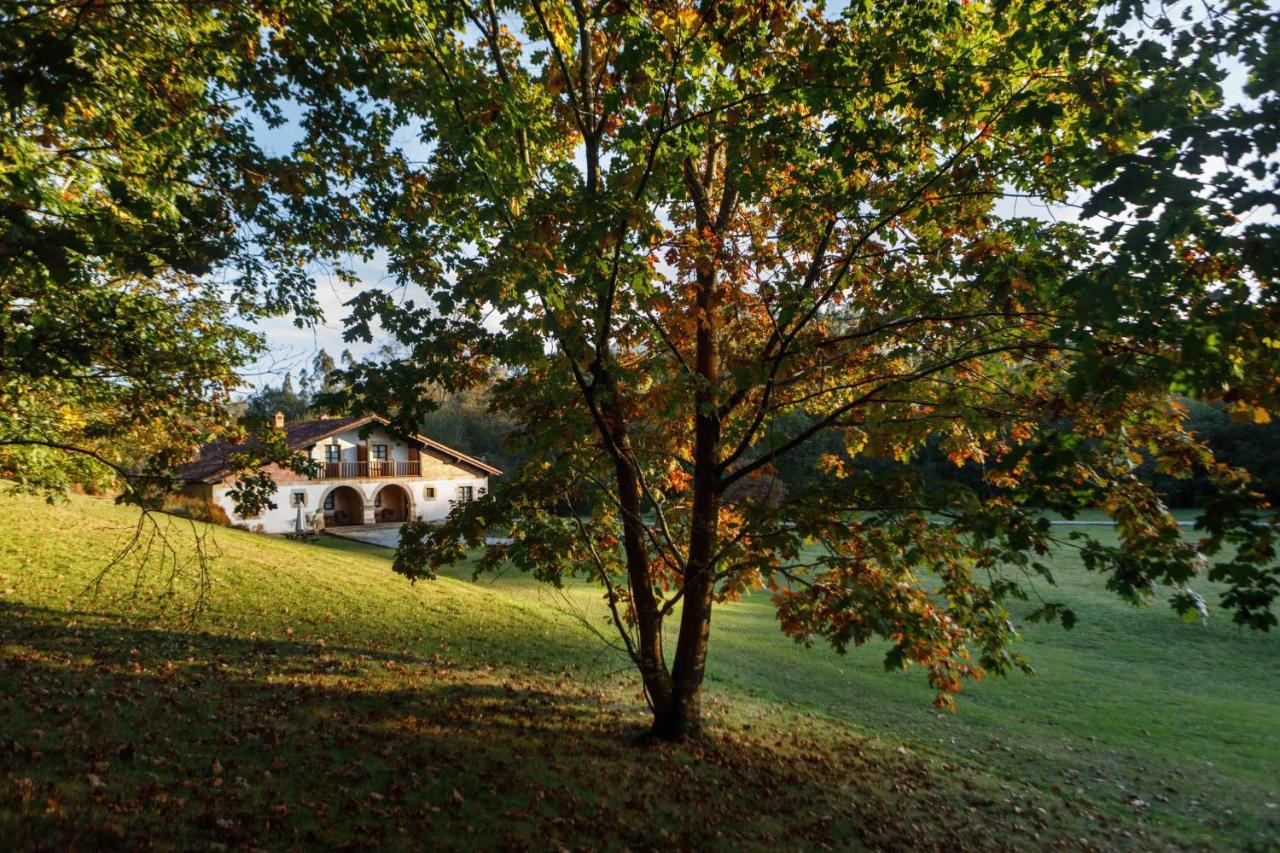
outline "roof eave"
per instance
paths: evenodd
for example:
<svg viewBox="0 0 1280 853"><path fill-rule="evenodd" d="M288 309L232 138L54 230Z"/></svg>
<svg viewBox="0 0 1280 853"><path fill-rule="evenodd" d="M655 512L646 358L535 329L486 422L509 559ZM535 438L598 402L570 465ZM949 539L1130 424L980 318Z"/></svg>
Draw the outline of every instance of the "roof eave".
<svg viewBox="0 0 1280 853"><path fill-rule="evenodd" d="M452 457L459 463L464 463L494 476L501 475L503 471L478 459L474 458L421 434L411 433L410 437L435 450ZM361 428L374 421L386 426L393 426L389 420L377 415L366 415L351 422L319 435L289 445L291 451L296 451L319 443L329 437L348 430ZM184 478L185 482L210 484L223 480L229 466L225 465L202 477Z"/></svg>

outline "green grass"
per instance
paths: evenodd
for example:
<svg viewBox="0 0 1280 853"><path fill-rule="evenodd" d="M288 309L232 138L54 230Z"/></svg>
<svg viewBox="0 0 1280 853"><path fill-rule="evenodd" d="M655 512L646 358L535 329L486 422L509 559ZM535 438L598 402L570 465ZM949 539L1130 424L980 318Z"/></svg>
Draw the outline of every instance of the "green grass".
<svg viewBox="0 0 1280 853"><path fill-rule="evenodd" d="M131 561L114 568L97 591L85 589L132 529L134 515L105 501L78 497L63 506L3 495L0 507L0 835L8 846L189 845L204 840L239 846L598 846L605 826L619 846L909 846L1026 847L1053 842L1107 846L1280 845L1280 641L1235 630L1225 618L1188 627L1163 607L1135 610L1112 600L1065 555L1059 559L1062 597L1085 617L1075 631L1028 625L1026 649L1040 675L974 684L953 716L936 713L920 673L884 673L875 647L846 656L797 646L781 635L763 596L716 611L709 676L712 738L699 745L640 747L630 741L646 720L636 681L573 613L603 627L598 592L578 587L560 595L517 575L471 583L468 566L415 588L390 572L388 551L332 539L317 547L220 529L212 532L213 584L193 622L191 567L180 568L173 596L164 596L171 573L154 559L140 572ZM181 522L169 532L185 551L193 529ZM715 808L691 805L706 791Z"/></svg>

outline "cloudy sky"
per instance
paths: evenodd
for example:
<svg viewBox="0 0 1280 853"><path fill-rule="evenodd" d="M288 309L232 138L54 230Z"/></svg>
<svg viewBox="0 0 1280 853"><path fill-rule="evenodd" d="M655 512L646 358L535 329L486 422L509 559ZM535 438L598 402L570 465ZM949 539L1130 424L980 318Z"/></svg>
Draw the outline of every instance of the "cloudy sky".
<svg viewBox="0 0 1280 853"><path fill-rule="evenodd" d="M347 342L343 340L343 320L350 312L344 305L362 290L374 287L394 289L397 285L388 273L386 254L379 251L370 261L353 260L350 267L359 274L360 284L354 287L321 272L316 278L316 296L324 315L324 321L314 326L297 326L292 317L280 317L253 324L253 328L264 335L269 350L262 359L245 373L245 394L267 385L277 385L291 372L295 379L302 368L309 368L315 356L322 350L337 360L345 349L358 358L369 354L379 347L380 343ZM268 153L286 157L299 135L293 120L281 127L272 129L259 122L257 134L259 142ZM397 141L412 157L425 159L425 148L409 131L405 129ZM300 113L298 108L285 108L285 115L295 120ZM406 295L401 288L398 292L403 299Z"/></svg>

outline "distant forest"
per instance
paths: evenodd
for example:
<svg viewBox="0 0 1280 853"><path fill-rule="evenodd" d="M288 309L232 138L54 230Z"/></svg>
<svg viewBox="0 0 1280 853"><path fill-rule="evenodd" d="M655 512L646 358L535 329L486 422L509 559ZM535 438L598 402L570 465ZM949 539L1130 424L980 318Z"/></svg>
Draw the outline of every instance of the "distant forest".
<svg viewBox="0 0 1280 853"><path fill-rule="evenodd" d="M1220 462L1249 471L1258 490L1264 493L1273 505L1280 501L1280 420L1266 423L1239 422L1228 415L1223 404L1184 400L1183 404L1187 409L1186 428L1209 445ZM778 474L790 489L811 487L819 484L824 475L816 463L825 454L846 455L837 435L827 435L786 457L787 464L778 466ZM1148 462L1139 467L1138 474L1161 493L1167 505L1173 508L1190 508L1202 505L1211 490L1203 474L1179 480L1161 474ZM994 490L983 485L981 466L971 462L958 468L936 444L929 444L915 459L905 464L937 477L963 482L981 492ZM889 468L904 464L892 460L858 458L854 466ZM799 419L782 430L786 433L799 432L807 423Z"/></svg>
<svg viewBox="0 0 1280 853"><path fill-rule="evenodd" d="M1187 400L1186 428L1207 442L1221 462L1250 471L1256 486L1274 504L1280 502L1280 420L1266 423L1239 422L1228 415L1223 404ZM463 394L440 394L439 408L421 421L419 432L504 470L510 470L523 459L514 423L490 410L488 392L482 388ZM296 381L291 373L277 386L268 385L248 396L242 405L241 418L247 422L264 422L277 410L291 420L333 416L315 406L316 395L332 389L327 377L338 363L322 350L308 369L300 370ZM825 434L821 440L813 441L782 458L776 472L789 494L820 487L824 476L817 461L825 455L848 456L838 434ZM861 458L851 461L856 466L888 468L904 465L938 477L954 480L982 490L982 471L973 462L957 468L937 446L930 446L909 463ZM1210 489L1203 475L1181 480L1163 476L1148 463L1138 473L1155 484L1170 507L1187 508L1201 506ZM799 416L775 425L774 440L802 431L808 424ZM350 361L350 356L344 352L341 360ZM589 505L590 495L582 496Z"/></svg>

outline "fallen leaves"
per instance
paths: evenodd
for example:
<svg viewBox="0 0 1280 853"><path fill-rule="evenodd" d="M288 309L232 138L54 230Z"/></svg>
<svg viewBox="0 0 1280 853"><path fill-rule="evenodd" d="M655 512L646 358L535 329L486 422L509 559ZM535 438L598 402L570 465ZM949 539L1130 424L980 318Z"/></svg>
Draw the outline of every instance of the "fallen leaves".
<svg viewBox="0 0 1280 853"><path fill-rule="evenodd" d="M0 628L0 683L24 686L7 718L58 745L47 753L5 746L6 763L23 770L0 777L0 833L20 844L157 843L187 846L200 838L231 846L253 845L270 838L304 846L374 845L405 837L426 837L443 844L577 849L607 826L619 845L691 847L768 844L897 846L909 837L919 849L943 848L956 833L1008 840L1046 831L1033 803L1022 815L1007 809L986 779L952 765L937 766L911 749L870 743L831 723L807 717L801 731L772 713L736 720L722 703L710 702L713 737L691 745L634 747L629 736L644 723L644 711L628 678L583 679L575 673L464 667L412 656L290 646L212 636L191 637L179 646L105 620L84 620L79 640L95 647L93 658L70 652L63 628L20 616ZM681 808L706 789L714 792L715 810ZM86 767L79 791L67 768ZM1025 823L1020 837L1005 816ZM82 736L58 737L68 725Z"/></svg>

